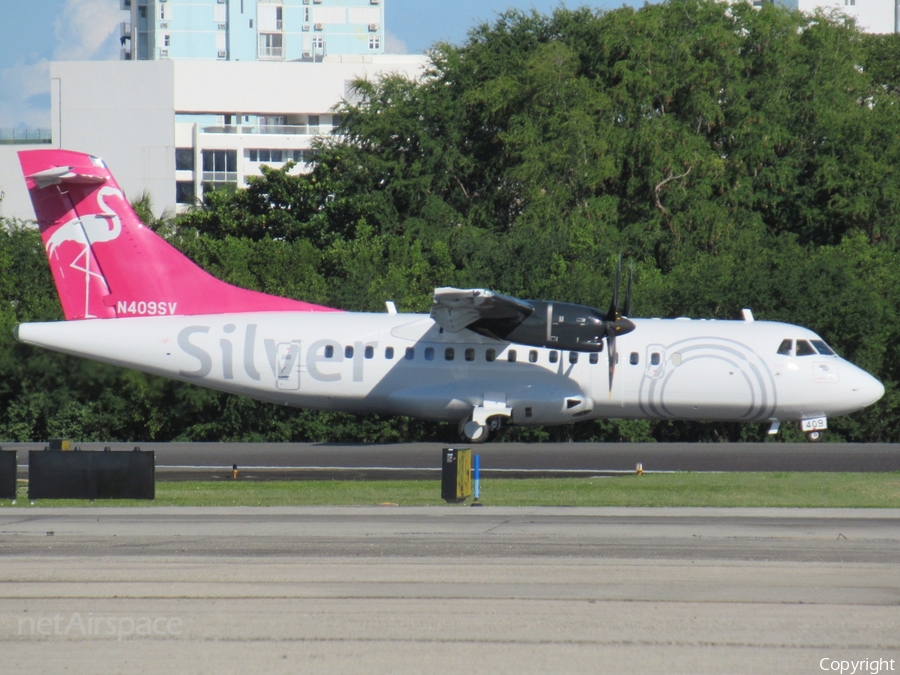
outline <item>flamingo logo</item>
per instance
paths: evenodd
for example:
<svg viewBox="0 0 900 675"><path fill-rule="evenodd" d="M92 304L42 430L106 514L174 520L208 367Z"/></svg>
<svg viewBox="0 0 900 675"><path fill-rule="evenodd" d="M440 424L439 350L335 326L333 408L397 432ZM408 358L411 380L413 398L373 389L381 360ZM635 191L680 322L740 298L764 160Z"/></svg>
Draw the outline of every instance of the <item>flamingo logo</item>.
<svg viewBox="0 0 900 675"><path fill-rule="evenodd" d="M105 197L115 196L124 199L123 192L110 186L106 186L97 191L97 204L102 213L78 216L58 227L45 243L48 256L55 256L59 260L58 248L65 242L73 242L82 245L80 253L69 263L69 267L83 274L85 287L85 318L96 318L90 311L90 286L92 277L97 279L106 287L106 280L102 274L91 269L92 248L93 244L112 241L120 236L122 229L121 219L104 201Z"/></svg>

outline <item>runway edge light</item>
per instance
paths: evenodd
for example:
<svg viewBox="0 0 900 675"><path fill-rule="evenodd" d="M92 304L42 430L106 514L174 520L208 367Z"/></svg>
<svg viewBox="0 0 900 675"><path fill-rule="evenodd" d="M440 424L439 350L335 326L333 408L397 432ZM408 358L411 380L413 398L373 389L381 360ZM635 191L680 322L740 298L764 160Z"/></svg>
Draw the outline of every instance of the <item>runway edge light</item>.
<svg viewBox="0 0 900 675"><path fill-rule="evenodd" d="M480 455L476 454L473 460L473 482L474 498L471 507L480 507L484 505L480 501Z"/></svg>

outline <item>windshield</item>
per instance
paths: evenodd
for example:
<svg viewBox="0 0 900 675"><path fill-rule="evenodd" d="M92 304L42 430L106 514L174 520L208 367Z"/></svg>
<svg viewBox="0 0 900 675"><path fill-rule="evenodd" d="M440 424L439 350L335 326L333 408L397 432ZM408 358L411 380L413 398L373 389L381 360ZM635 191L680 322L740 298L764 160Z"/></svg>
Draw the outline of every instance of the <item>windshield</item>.
<svg viewBox="0 0 900 675"><path fill-rule="evenodd" d="M819 353L823 355L836 356L835 352L822 340L810 340L812 344Z"/></svg>

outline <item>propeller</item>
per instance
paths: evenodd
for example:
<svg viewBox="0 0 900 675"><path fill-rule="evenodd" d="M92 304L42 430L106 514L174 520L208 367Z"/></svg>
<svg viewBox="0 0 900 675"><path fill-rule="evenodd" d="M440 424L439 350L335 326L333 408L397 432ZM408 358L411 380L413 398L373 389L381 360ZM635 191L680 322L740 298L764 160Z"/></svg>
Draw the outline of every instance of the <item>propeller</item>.
<svg viewBox="0 0 900 675"><path fill-rule="evenodd" d="M612 301L604 322L607 345L609 369L609 390L612 391L612 387L617 359L616 344L616 337L634 331L635 325L627 317L631 310L631 304L634 266L632 262L626 294L624 309L624 316L619 313L619 289L621 277L622 256L620 251L618 258Z"/></svg>

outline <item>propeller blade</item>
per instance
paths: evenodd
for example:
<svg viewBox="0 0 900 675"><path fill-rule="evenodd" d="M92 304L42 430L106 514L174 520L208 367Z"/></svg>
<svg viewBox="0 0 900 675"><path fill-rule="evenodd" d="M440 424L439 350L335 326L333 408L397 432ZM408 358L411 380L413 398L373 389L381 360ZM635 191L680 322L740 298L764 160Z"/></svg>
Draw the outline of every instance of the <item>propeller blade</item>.
<svg viewBox="0 0 900 675"><path fill-rule="evenodd" d="M607 321L611 320L614 321L618 318L618 298L620 282L622 258L620 251L618 258L615 281L612 299L609 312L607 314Z"/></svg>
<svg viewBox="0 0 900 675"><path fill-rule="evenodd" d="M631 316L631 308L632 292L634 269L634 263L633 260L631 262L628 283L623 312L623 316L627 317Z"/></svg>
<svg viewBox="0 0 900 675"><path fill-rule="evenodd" d="M607 342L609 377L609 391L611 395L616 363L616 346L615 333L614 329L608 331L606 336Z"/></svg>

